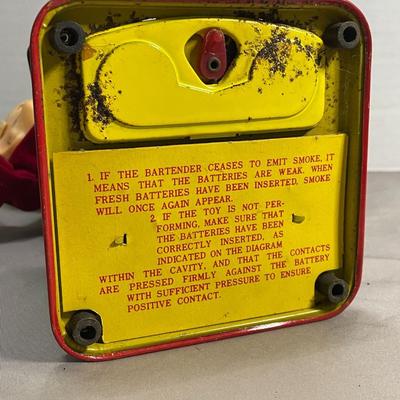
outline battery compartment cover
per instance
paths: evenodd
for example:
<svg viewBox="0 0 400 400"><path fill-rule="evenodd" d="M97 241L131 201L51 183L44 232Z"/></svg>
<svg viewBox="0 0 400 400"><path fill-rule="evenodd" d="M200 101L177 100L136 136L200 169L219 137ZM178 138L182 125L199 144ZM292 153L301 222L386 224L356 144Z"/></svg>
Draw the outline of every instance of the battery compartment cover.
<svg viewBox="0 0 400 400"><path fill-rule="evenodd" d="M325 105L325 69L321 57L323 45L322 39L310 32L296 28L246 20L205 18L150 21L123 26L88 36L81 55L85 105L82 118L84 133L89 140L97 143L176 138L189 136L208 135L305 129L315 126L322 118ZM237 51L220 82L204 83L196 69L196 43L204 39L205 33L216 26L233 42Z"/></svg>
<svg viewBox="0 0 400 400"><path fill-rule="evenodd" d="M311 137L171 146L84 152L62 152L54 155L54 170L58 229L61 291L64 313L73 313L81 309L94 311L101 317L104 343L123 349L124 341L131 340L131 345L141 347L172 340L177 335L188 338L214 331L228 330L235 326L252 327L269 318L298 310L306 310L311 315L319 311L313 308L315 300L315 283L319 274L342 267L343 244L340 239L347 150L347 135L337 134L319 138ZM85 351L98 353L100 344ZM263 166L253 161L267 159ZM186 171L184 181L180 176L182 171Z"/></svg>

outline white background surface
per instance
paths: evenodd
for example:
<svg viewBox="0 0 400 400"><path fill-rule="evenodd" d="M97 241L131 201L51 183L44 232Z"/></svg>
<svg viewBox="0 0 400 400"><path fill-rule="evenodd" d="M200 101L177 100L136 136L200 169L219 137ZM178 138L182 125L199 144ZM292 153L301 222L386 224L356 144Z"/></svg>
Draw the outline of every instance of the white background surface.
<svg viewBox="0 0 400 400"><path fill-rule="evenodd" d="M374 41L374 60L371 129L370 161L369 168L375 171L400 170L400 57L399 53L400 45L399 19L400 13L400 0L353 0L364 11L371 25ZM46 0L0 0L0 116L5 116L12 107L26 98L31 97L29 72L27 67L26 54L29 41L30 30L37 13Z"/></svg>

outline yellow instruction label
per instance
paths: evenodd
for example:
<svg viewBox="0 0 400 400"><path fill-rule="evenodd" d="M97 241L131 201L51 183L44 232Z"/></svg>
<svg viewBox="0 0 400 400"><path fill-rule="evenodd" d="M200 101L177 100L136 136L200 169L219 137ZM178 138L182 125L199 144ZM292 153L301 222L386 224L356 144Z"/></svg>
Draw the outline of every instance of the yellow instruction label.
<svg viewBox="0 0 400 400"><path fill-rule="evenodd" d="M324 136L95 151L59 153L54 155L54 176L60 287L63 312L92 310L101 316L104 330L103 339L105 343L152 336L167 334L172 338L183 337L199 328L226 329L242 326L256 318L270 318L274 315L313 308L315 281L322 272L342 267L342 235L343 199L347 140L345 135Z"/></svg>

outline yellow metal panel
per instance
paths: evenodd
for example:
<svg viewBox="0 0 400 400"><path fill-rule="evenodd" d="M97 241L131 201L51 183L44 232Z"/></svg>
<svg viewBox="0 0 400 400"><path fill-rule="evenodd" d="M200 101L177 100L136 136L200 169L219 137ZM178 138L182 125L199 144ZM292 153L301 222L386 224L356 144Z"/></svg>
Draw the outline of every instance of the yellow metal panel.
<svg viewBox="0 0 400 400"><path fill-rule="evenodd" d="M309 321L314 317L327 315L332 308L322 303L314 304L312 308L230 322L175 332L105 344L97 343L86 348L79 347L66 332L66 324L71 318L71 313L65 311L63 303L67 287L61 280L61 271L72 266L65 263L60 264L60 259L65 260L64 251L60 258L60 238L56 217L59 213L55 201L62 206L72 200L64 192L63 199L56 195L53 172L53 155L59 152L113 148L118 145L103 142L104 137L100 135L99 139L91 138L80 118L86 117L88 95L83 99L81 79L82 69L81 57L68 57L54 50L48 38L56 22L73 20L80 24L88 34L89 41L96 32L110 33L104 31L116 26L127 26L134 22L150 18L160 20L201 18L218 20L243 18L294 26L309 31L321 37L328 26L339 21L354 20L355 16L346 8L334 7L322 4L305 4L300 7L283 4L273 8L265 3L256 4L250 3L208 3L133 3L129 0L112 1L112 13L103 0L73 1L46 14L40 34L40 52L43 83L41 97L44 102L46 145L49 179L51 195L45 210L48 214L47 225L54 229L54 251L56 264L53 269L51 254L49 250L49 277L53 275L57 283L53 288L52 305L54 331L60 330L61 334L71 348L87 355L115 355L116 351L143 347L149 344L174 341L178 338L199 337L240 327L259 329L275 326L275 322L300 320ZM364 87L364 71L370 60L364 57L367 35L358 48L350 52L328 47L322 47L321 72L325 81L325 110L322 118L314 128L303 133L308 136L319 136L319 138L339 132L346 132L348 152L347 182L345 196L344 218L340 217L343 232L339 237L339 253L344 255L340 258L342 270L337 272L354 288L356 270L359 266L359 228L358 224L360 197L361 157L365 130L362 129L362 105L369 89ZM245 124L232 124L226 133L231 135L254 133L260 124L253 120ZM200 126L189 126L176 129L176 135L193 136L205 134ZM87 231L87 216L82 220L83 209L69 218L69 224L79 226L79 221L83 220L81 228L73 231ZM279 130L282 137L290 136L294 119L283 119L282 127L276 126L273 135ZM137 128L131 128L122 134L122 124L117 130L124 138L132 134L135 141ZM169 137L151 127L149 131L152 136ZM116 245L124 244L124 236L117 235L114 241ZM92 248L93 258L98 259L96 245ZM82 55L84 59L92 53L89 47ZM81 274L77 268L76 283L80 280ZM83 237L77 233L74 244ZM77 265L83 266L81 259L76 257ZM47 237L47 244L53 246L52 239ZM56 176L57 181L68 172L63 171L63 175ZM106 330L113 329L108 320ZM295 197L299 188L292 188ZM301 215L297 215L296 221L302 221ZM105 144L99 145L92 142L96 140ZM293 295L285 289L287 297ZM71 195L77 192L69 188ZM135 144L123 144L130 147ZM88 203L82 202L82 208ZM100 246L105 242L101 238ZM242 102L241 107L248 106ZM85 135L91 139L86 141ZM110 141L115 139L109 135Z"/></svg>
<svg viewBox="0 0 400 400"><path fill-rule="evenodd" d="M322 272L341 268L343 251L342 234L343 202L347 147L346 134L313 137L96 151L54 153L54 176L61 298L63 313L86 309L93 310L101 316L104 330L103 341L107 343L135 339L135 345L141 346L189 336L200 328L205 327L207 332L224 330L249 325L256 317L259 323L272 321L279 314L315 308L315 281Z"/></svg>
<svg viewBox="0 0 400 400"><path fill-rule="evenodd" d="M82 73L85 95L86 113L83 123L85 133L93 142L108 142L168 138L215 134L302 129L313 127L322 119L325 105L325 71L322 40L312 33L296 28L252 21L228 19L205 18L152 21L124 26L89 36L82 54ZM193 36L216 26L234 39L238 47L238 55L222 80L216 84L207 84L202 81L191 64L185 49Z"/></svg>

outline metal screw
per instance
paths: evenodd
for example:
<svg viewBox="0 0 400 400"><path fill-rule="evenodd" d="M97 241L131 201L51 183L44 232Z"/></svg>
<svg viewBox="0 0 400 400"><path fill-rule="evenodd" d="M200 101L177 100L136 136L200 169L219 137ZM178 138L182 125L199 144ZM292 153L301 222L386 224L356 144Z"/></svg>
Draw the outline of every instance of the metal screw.
<svg viewBox="0 0 400 400"><path fill-rule="evenodd" d="M349 295L349 286L346 281L337 277L333 272L329 271L324 273L319 276L316 282L316 289L322 294L327 297L330 303L334 304L338 304L344 301Z"/></svg>
<svg viewBox="0 0 400 400"><path fill-rule="evenodd" d="M72 316L67 326L67 331L71 338L78 344L85 347L89 346L95 343L99 342L102 335L102 326L99 315L89 311L79 311Z"/></svg>
<svg viewBox="0 0 400 400"><path fill-rule="evenodd" d="M84 45L86 35L82 27L77 23L73 21L64 21L56 24L53 29L49 33L52 46L58 51L69 54L75 54L79 53L82 49Z"/></svg>
<svg viewBox="0 0 400 400"><path fill-rule="evenodd" d="M332 47L337 47L350 50L356 48L359 44L361 40L361 31L357 23L350 21L339 23L330 26L324 33L323 38L326 44Z"/></svg>

